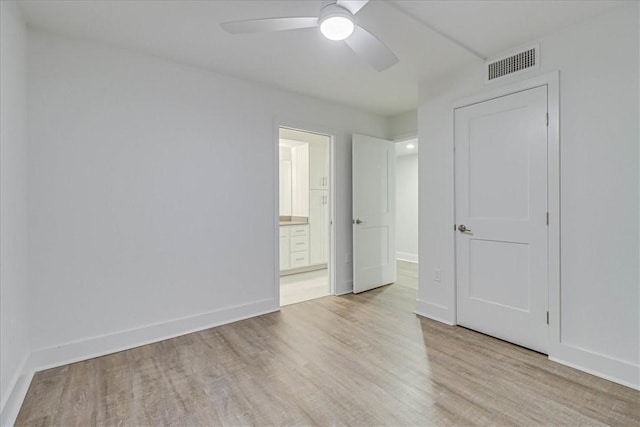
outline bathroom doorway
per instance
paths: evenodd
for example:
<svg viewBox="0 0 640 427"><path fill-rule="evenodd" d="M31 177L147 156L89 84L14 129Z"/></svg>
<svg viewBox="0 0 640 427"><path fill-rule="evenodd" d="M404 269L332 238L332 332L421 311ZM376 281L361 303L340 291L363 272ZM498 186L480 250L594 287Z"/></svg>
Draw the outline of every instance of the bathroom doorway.
<svg viewBox="0 0 640 427"><path fill-rule="evenodd" d="M332 294L331 271L332 182L331 175L331 157L332 139L330 135L284 127L280 127L278 140L279 190L279 258L280 284L280 305L284 306L330 295Z"/></svg>

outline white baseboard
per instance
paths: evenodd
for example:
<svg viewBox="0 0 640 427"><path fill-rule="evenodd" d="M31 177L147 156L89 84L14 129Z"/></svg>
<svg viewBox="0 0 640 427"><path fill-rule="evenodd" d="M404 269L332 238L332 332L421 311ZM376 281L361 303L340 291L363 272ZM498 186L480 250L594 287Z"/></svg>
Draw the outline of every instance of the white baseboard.
<svg viewBox="0 0 640 427"><path fill-rule="evenodd" d="M400 252L396 252L396 257L398 260L410 262L414 263L418 263L418 256L419 255L415 254Z"/></svg>
<svg viewBox="0 0 640 427"><path fill-rule="evenodd" d="M246 304L229 307L204 313L105 335L36 350L25 356L20 366L16 371L10 391L0 410L0 426L10 426L14 424L35 372L117 352L195 332L217 326L280 310L279 304L274 298L270 298Z"/></svg>
<svg viewBox="0 0 640 427"><path fill-rule="evenodd" d="M218 310L141 327L46 348L33 351L29 363L29 368L34 371L47 369L97 357L168 339L225 324L280 310L279 304L274 298L270 298L246 304L223 308Z"/></svg>
<svg viewBox="0 0 640 427"><path fill-rule="evenodd" d="M640 391L640 366L636 365L632 363L565 343L554 346L550 352L549 359L553 361L588 373L608 380Z"/></svg>
<svg viewBox="0 0 640 427"><path fill-rule="evenodd" d="M640 391L640 366L629 362L574 346L563 343L554 346L549 355L549 360L559 363ZM455 325L451 311L447 307L419 299L417 299L415 314L450 325Z"/></svg>
<svg viewBox="0 0 640 427"><path fill-rule="evenodd" d="M415 314L449 325L456 325L452 318L451 310L444 306L426 301L425 300L417 299L416 302L416 307Z"/></svg>
<svg viewBox="0 0 640 427"><path fill-rule="evenodd" d="M30 353L26 353L13 378L9 391L2 404L0 411L0 426L13 426L28 390L34 373L32 370L28 369L28 361L30 357Z"/></svg>
<svg viewBox="0 0 640 427"><path fill-rule="evenodd" d="M210 312L87 339L33 351L30 356L26 355L17 371L9 394L0 411L0 426L12 426L28 390L34 372L124 350L229 323L280 310L278 302L271 298L241 305L228 307ZM555 354L549 356L550 360L560 363L635 389L640 391L640 369L637 365L568 345L562 344L556 348ZM416 314L450 325L454 325L451 312L447 307L419 299L416 302ZM352 280L342 283L335 295L352 293Z"/></svg>

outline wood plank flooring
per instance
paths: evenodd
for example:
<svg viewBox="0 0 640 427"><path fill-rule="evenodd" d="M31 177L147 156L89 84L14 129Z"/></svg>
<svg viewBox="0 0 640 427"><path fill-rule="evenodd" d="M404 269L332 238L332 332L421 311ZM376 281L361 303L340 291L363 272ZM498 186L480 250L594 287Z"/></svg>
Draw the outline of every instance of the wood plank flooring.
<svg viewBox="0 0 640 427"><path fill-rule="evenodd" d="M281 311L126 351L36 373L17 420L17 425L89 426L94 425L270 425L437 425L599 425L640 426L640 392L546 360L546 356L462 328L446 326L413 314L416 291L416 265L400 263L398 283L358 295L326 297L285 307Z"/></svg>

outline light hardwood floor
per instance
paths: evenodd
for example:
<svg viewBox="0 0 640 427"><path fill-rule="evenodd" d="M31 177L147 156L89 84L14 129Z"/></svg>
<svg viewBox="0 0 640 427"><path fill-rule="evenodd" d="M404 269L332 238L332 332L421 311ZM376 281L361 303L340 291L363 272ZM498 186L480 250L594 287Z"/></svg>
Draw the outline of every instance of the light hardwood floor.
<svg viewBox="0 0 640 427"><path fill-rule="evenodd" d="M19 415L17 425L87 426L92 425L382 425L603 425L640 426L640 392L552 362L543 355L458 327L451 327L413 315L416 293L416 267L402 262L398 283L361 294L322 298L285 307L281 311L138 348L37 373Z"/></svg>

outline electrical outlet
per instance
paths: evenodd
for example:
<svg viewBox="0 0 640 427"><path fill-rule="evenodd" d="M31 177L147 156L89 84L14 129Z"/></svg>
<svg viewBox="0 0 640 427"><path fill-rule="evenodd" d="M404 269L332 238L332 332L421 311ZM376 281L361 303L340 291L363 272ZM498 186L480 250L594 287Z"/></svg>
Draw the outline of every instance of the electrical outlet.
<svg viewBox="0 0 640 427"><path fill-rule="evenodd" d="M438 268L437 268L433 270L433 280L439 282L441 281L441 270Z"/></svg>

